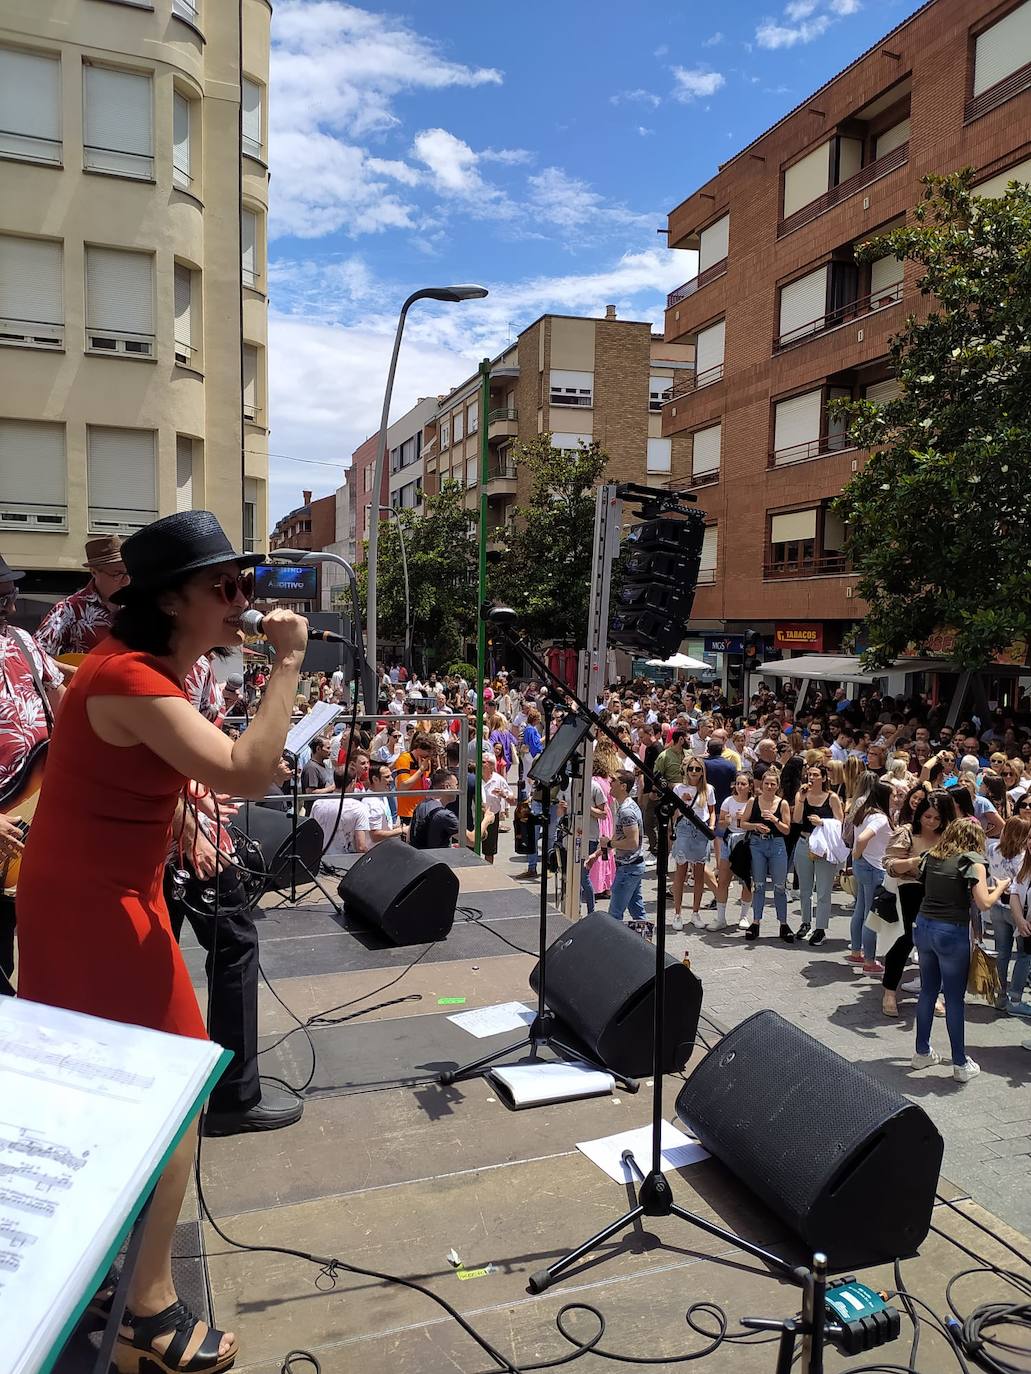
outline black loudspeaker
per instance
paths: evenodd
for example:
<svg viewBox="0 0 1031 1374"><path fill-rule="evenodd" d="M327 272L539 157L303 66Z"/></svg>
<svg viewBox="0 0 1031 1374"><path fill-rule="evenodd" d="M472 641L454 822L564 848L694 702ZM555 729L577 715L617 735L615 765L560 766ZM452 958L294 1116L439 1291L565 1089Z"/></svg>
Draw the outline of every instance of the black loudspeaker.
<svg viewBox="0 0 1031 1374"><path fill-rule="evenodd" d="M594 1057L619 1073L633 1077L649 1075L653 1066L655 956L653 946L623 923L600 911L579 921L549 947L544 956L546 967L545 1002L576 1040L582 1042ZM665 967L665 1073L682 1069L692 1053L701 1004L703 986L688 967L667 955ZM540 964L530 974L530 986L537 992Z"/></svg>
<svg viewBox="0 0 1031 1374"><path fill-rule="evenodd" d="M898 1092L883 1085L775 1013L767 1010L754 1014L722 1038L694 1070L677 1098L677 1115L709 1150L793 1230L810 1254L822 1250L834 1269L852 1269L913 1255L928 1233L943 1153L943 1139L924 1111Z"/></svg>
<svg viewBox="0 0 1031 1374"><path fill-rule="evenodd" d="M232 822L233 826L254 840L261 849L267 871L269 889L279 889L290 884L294 857L312 874L318 874L324 843L324 835L318 822L309 817L298 821L296 856L291 851L292 820L288 814L275 809L251 803L243 806ZM307 874L298 867L298 879L303 882Z"/></svg>
<svg viewBox="0 0 1031 1374"><path fill-rule="evenodd" d="M448 864L432 857L432 851L419 850L398 839L389 839L376 845L351 866L339 883L338 893L348 912L377 927L396 945L425 943L446 938L452 927L459 890L458 875Z"/></svg>

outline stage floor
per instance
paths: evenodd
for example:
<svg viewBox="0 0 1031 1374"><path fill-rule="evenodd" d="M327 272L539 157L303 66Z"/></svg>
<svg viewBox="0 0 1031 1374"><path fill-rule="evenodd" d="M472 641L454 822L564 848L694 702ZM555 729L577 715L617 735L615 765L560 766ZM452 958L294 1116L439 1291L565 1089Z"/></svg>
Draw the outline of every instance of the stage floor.
<svg viewBox="0 0 1031 1374"><path fill-rule="evenodd" d="M625 1211L628 1195L576 1149L576 1143L647 1123L650 1090L519 1112L508 1111L483 1078L441 1088L433 1074L519 1038L517 1033L480 1041L447 1021L450 1014L505 1001L533 1002L526 978L536 959L505 944L534 949L538 889L462 854L460 902L483 913L480 920L457 919L452 935L403 972L425 946L397 949L341 921L323 900L263 912L262 964L284 1004L302 1020L321 1010L390 1004L345 1024L314 1030L315 1073L302 1122L286 1131L204 1142L203 1175L206 1200L227 1235L241 1243L301 1249L414 1280L450 1302L516 1365L563 1358L572 1350L554 1326L556 1314L569 1303L590 1303L605 1315L604 1350L654 1358L653 1370L681 1368L667 1362L706 1344L684 1324L687 1307L705 1299L722 1305L734 1332L742 1315L784 1316L798 1311L799 1294L744 1254L675 1219L648 1220L611 1241L542 1297L527 1293L528 1276ZM236 1250L202 1222L204 1265L192 1261L191 1287L209 1290L216 1322L241 1338L240 1371L277 1374L286 1352L300 1348L316 1354L324 1374L394 1374L398 1369L488 1371L492 1361L442 1309L421 1293L387 1282L338 1272L333 1284L312 1264L282 1255ZM1029 1243L943 1180L935 1227L918 1257L901 1265L908 1288L943 1314L945 1282L973 1262L957 1243L1002 1266L1022 1268L1014 1255L976 1227L981 1221L1028 1255ZM678 1203L800 1263L804 1259L778 1222L714 1159L668 1174ZM262 1071L299 1085L313 1067L308 1043L300 1031L262 1057ZM775 1370L775 1345L723 1345L703 1365L742 1374ZM908 1361L911 1327L904 1317L902 1339L872 1356L826 1357L829 1370ZM270 1046L295 1023L264 985L260 1003L262 1045ZM962 1281L956 1295L966 1310L985 1300L1012 1300L1012 1290L984 1276ZM955 1362L940 1335L924 1326L917 1368L944 1372ZM573 1312L569 1329L586 1341L597 1329L590 1314ZM619 1361L593 1352L576 1363L583 1369L616 1369ZM889 1265L861 1274L875 1288L894 1286ZM680 1077L667 1078L665 1116L671 1120ZM468 1270L489 1272L462 1279L447 1257L454 1250ZM187 952L195 977L203 972L200 952Z"/></svg>

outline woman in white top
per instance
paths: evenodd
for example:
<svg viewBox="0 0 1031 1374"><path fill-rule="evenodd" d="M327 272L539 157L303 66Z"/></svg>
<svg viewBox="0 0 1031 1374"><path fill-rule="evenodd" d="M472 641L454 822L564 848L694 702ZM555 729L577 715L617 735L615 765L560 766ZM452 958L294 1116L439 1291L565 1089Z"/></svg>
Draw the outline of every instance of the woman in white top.
<svg viewBox="0 0 1031 1374"><path fill-rule="evenodd" d="M1031 1008L1022 1000L1031 959L1031 930L1028 895L1031 877L1031 856L1027 850L1031 837L1031 818L1025 810L1022 816L1015 816L1006 821L999 840L989 840L987 844L990 877L995 884L1009 878L1011 885L1006 896L987 913L991 920L1000 985L998 1008L1016 1015L1029 1015ZM1010 969L1015 947L1017 956Z"/></svg>
<svg viewBox="0 0 1031 1374"><path fill-rule="evenodd" d="M730 854L734 847L743 840L744 834L739 822L741 814L751 799L751 775L743 770L737 774L730 793L720 809L719 825L724 834L717 872L717 899L718 909L725 909L732 877ZM747 929L751 923L750 907L751 903L751 888L742 882L740 898L739 929Z"/></svg>
<svg viewBox="0 0 1031 1374"><path fill-rule="evenodd" d="M705 863L708 853L708 840L686 817L674 815L674 839L671 855L676 865L673 881L674 907L673 930L683 930L682 909L683 893L689 865L693 875L693 923L702 928L710 928L700 915L703 886L707 886L715 892L716 884L706 870ZM683 767L684 783L674 788L675 794L686 802L700 821L712 828L715 822L715 795L712 786L707 783L704 762L700 759L687 754Z"/></svg>
<svg viewBox="0 0 1031 1374"><path fill-rule="evenodd" d="M867 798L854 813L853 870L857 892L851 921L849 962L862 964L864 973L883 974L883 965L876 959L876 933L865 926L866 919L872 907L874 895L885 874L885 855L893 830L890 814L893 792L890 783L879 779L871 789Z"/></svg>

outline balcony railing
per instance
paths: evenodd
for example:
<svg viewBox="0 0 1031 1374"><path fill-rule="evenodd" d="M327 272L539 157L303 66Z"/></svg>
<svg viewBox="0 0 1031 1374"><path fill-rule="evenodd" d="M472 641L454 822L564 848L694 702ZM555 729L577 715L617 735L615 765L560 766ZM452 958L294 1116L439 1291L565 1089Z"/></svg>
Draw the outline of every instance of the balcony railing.
<svg viewBox="0 0 1031 1374"><path fill-rule="evenodd" d="M696 474L692 474L688 479L687 486L691 488L695 488L718 483L720 479L720 470L718 468Z"/></svg>
<svg viewBox="0 0 1031 1374"><path fill-rule="evenodd" d="M836 308L775 338L773 347L775 352L798 345L813 337L827 332L840 326L869 316L900 301L903 295L902 281Z"/></svg>
<svg viewBox="0 0 1031 1374"><path fill-rule="evenodd" d="M1031 63L1027 63L1005 78L966 103L964 110L964 123L969 123L1001 105L1014 96L1031 86Z"/></svg>
<svg viewBox="0 0 1031 1374"><path fill-rule="evenodd" d="M766 465L771 468L784 466L824 456L830 453L837 453L854 450L857 446L847 435L839 432L822 434L815 439L769 452Z"/></svg>
<svg viewBox="0 0 1031 1374"><path fill-rule="evenodd" d="M765 579L775 579L829 575L839 575L849 571L848 560L844 553L827 553L817 556L801 557L790 560L775 560L767 553L764 563L763 575Z"/></svg>
<svg viewBox="0 0 1031 1374"><path fill-rule="evenodd" d="M672 308L692 295L698 290L726 273L727 269L728 259L724 257L704 270L669 294L667 298L667 309Z"/></svg>
<svg viewBox="0 0 1031 1374"><path fill-rule="evenodd" d="M492 462L489 466L487 479L489 483L496 481L517 481L517 467L515 461L502 461L500 462Z"/></svg>
<svg viewBox="0 0 1031 1374"><path fill-rule="evenodd" d="M699 373L693 372L686 372L677 377L663 404L667 404L677 398L718 382L723 378L724 366L722 362Z"/></svg>
<svg viewBox="0 0 1031 1374"><path fill-rule="evenodd" d="M787 235L853 195L860 190L905 164L908 160L909 145L907 141L861 169L851 177L833 187L780 222L777 231L778 238Z"/></svg>

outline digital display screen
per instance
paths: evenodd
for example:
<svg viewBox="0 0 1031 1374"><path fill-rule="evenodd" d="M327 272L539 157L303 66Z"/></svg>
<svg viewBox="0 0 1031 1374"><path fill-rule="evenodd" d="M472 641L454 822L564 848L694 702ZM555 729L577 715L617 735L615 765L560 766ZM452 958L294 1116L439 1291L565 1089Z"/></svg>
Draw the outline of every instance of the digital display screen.
<svg viewBox="0 0 1031 1374"><path fill-rule="evenodd" d="M317 572L315 566L299 566L260 564L255 567L255 585L254 598L261 601L290 600L315 600Z"/></svg>

